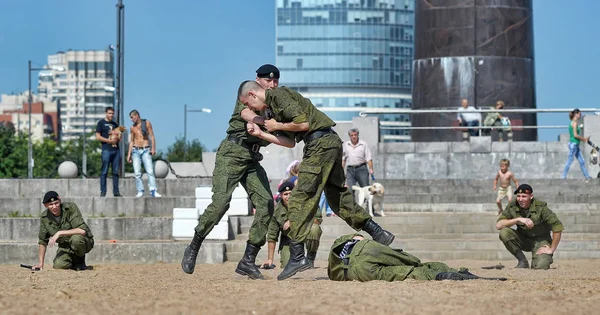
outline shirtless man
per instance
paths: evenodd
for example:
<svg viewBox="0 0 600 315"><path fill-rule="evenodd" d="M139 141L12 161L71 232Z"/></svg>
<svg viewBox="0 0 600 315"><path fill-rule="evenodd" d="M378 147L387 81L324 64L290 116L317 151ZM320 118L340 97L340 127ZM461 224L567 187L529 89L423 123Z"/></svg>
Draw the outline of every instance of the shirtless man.
<svg viewBox="0 0 600 315"><path fill-rule="evenodd" d="M132 110L129 115L134 125L130 128L129 147L127 160L130 164L133 160L134 173L136 180L136 187L138 192L136 197L144 197L144 188L141 169L142 162L148 177L148 185L152 197L162 197L157 191L152 156L156 153L155 148L155 139L152 126L149 120L141 119L139 112L136 110Z"/></svg>
<svg viewBox="0 0 600 315"><path fill-rule="evenodd" d="M509 203L512 201L513 192L510 184L512 179L517 187L519 186L518 182L511 171L508 170L511 162L507 159L502 159L500 162L500 169L495 177L493 189L498 191L496 202L499 210L498 214L501 214L503 212L501 200L506 196ZM500 187L501 188L497 189L498 180L500 183Z"/></svg>

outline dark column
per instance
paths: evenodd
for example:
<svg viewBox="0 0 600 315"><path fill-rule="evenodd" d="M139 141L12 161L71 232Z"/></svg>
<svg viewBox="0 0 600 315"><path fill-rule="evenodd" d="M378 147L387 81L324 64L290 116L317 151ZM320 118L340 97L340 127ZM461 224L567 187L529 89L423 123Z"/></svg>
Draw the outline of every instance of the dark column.
<svg viewBox="0 0 600 315"><path fill-rule="evenodd" d="M536 108L535 95L532 5L531 0L416 0L415 17L415 52L413 84L413 109L458 109L461 98L467 98L470 104L480 108L487 109L495 104L497 100L503 100L508 108ZM461 133L450 130L412 130L412 141L453 141L461 139ZM411 118L413 126L452 126L456 118L456 114L413 114ZM514 133L514 141L537 141L537 129L525 129ZM525 114L507 113L510 120L523 119L523 125L533 125L537 123L535 114Z"/></svg>

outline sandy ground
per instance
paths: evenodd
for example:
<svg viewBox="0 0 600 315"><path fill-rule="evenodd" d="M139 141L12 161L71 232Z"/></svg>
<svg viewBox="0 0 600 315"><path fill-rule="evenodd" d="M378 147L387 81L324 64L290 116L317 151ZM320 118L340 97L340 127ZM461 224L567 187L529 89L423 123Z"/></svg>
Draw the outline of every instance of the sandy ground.
<svg viewBox="0 0 600 315"><path fill-rule="evenodd" d="M447 262L451 267L466 266L474 273L483 276L506 276L510 281L409 281L392 283L376 281L365 283L328 281L326 273L326 262L317 262L318 268L301 273L292 279L280 282L275 279L280 269L264 271L267 281L253 281L234 273L235 264L209 265L197 265L194 275L185 275L176 264L135 265L96 265L92 271L81 272L49 270L33 273L17 266L0 266L0 314L65 314L69 313L106 314L297 314L483 314L596 314L600 305L600 260L567 260L555 262L550 271L514 270L515 262L503 262L507 267L502 270L483 270L479 267L498 263L486 261L461 261Z"/></svg>

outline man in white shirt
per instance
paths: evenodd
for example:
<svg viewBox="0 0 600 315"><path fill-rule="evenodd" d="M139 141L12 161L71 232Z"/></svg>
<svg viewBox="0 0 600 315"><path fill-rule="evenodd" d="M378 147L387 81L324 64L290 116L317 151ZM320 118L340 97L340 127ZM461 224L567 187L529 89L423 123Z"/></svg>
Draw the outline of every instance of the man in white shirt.
<svg viewBox="0 0 600 315"><path fill-rule="evenodd" d="M469 106L467 99L462 99L461 103L462 107L458 108L459 111L457 115L457 119L460 126L469 127L475 127L480 125L481 117L481 113L475 113L459 112L462 111L467 111L476 110L476 108L472 106ZM468 130L471 136L479 136L479 129L470 128Z"/></svg>
<svg viewBox="0 0 600 315"><path fill-rule="evenodd" d="M344 142L343 147L343 157L342 164L345 169L346 167L346 182L348 187L352 192L354 197L354 191L350 188L358 182L360 187L364 187L369 185L369 175L373 173L373 164L370 151L368 145L363 140L359 140L359 130L356 128L351 128L348 133L351 140Z"/></svg>

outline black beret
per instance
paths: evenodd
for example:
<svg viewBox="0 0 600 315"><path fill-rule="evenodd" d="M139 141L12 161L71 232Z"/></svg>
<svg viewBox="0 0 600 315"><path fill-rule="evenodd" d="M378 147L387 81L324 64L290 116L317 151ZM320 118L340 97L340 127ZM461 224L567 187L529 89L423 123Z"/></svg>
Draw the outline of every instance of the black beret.
<svg viewBox="0 0 600 315"><path fill-rule="evenodd" d="M280 193L287 191L290 191L294 189L294 183L289 181L286 181L280 185L278 191Z"/></svg>
<svg viewBox="0 0 600 315"><path fill-rule="evenodd" d="M526 184L521 184L514 192L514 194L525 193L525 194L529 194L533 193L533 189L530 185Z"/></svg>
<svg viewBox="0 0 600 315"><path fill-rule="evenodd" d="M266 78L279 79L280 75L279 69L273 65L269 64L265 64L260 67L256 70L257 76L259 78Z"/></svg>
<svg viewBox="0 0 600 315"><path fill-rule="evenodd" d="M47 202L52 202L58 200L59 195L54 191L48 191L44 196L42 202L42 204L49 203Z"/></svg>

